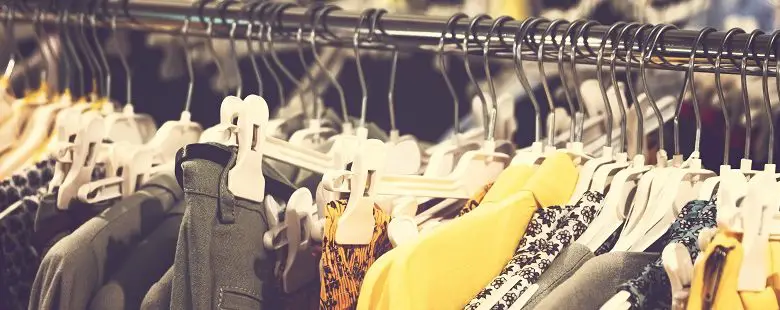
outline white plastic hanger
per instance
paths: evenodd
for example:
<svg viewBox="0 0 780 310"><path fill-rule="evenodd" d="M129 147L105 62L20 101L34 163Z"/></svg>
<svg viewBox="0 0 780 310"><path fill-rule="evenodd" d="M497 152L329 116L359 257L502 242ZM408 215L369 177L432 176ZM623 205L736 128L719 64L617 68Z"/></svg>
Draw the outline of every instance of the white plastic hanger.
<svg viewBox="0 0 780 310"><path fill-rule="evenodd" d="M731 123L726 105L726 101L721 80L721 57L724 51L726 45L735 33L744 33L744 31L738 28L733 28L726 32L715 59L715 86L718 98L718 102L721 108L724 118L724 149L723 162L719 169L719 175L704 181L701 187L699 195L699 200L709 200L717 196L719 212L727 201L726 197L721 197L722 193L728 196L730 193L724 191L734 191L740 189L744 189L744 191L735 192L733 196L740 196L744 197L746 189L747 181L746 177L737 170L732 168L729 164L729 156ZM725 179L731 185L722 184ZM732 203L736 208L736 199ZM723 191L718 190L719 187L725 190Z"/></svg>
<svg viewBox="0 0 780 310"><path fill-rule="evenodd" d="M377 180L383 169L387 149L383 142L375 139L369 139L361 144L359 153L356 157L352 165L350 183L350 196L344 213L339 219L335 239L337 243L353 245L369 244L375 228L374 207Z"/></svg>
<svg viewBox="0 0 780 310"><path fill-rule="evenodd" d="M387 159L387 166L385 170L389 173L398 174L416 174L421 170L422 158L421 149L417 142L416 138L410 135L400 136L400 133L396 126L395 113L395 100L394 95L398 56L399 56L397 48L393 47L388 92L387 98L391 129L388 143L392 145L391 149L399 153L391 154ZM373 17L371 23L371 29L375 29L382 15L386 13L386 10L380 9Z"/></svg>
<svg viewBox="0 0 780 310"><path fill-rule="evenodd" d="M351 162L355 155L359 143L367 138L367 130L365 127L365 109L362 110L361 117L361 121L356 131L356 135L346 135L348 134L337 135L330 150L326 154L300 145L296 145L274 137L267 137L266 141L267 145L264 151L265 156L317 173L322 174L332 169L344 169L347 163ZM363 106L365 107L367 100L366 87L363 75L362 66L359 61L360 57L356 57L359 69L360 80L363 91ZM357 50L358 31L360 26L359 24L355 32L354 41ZM318 16L322 16L321 12Z"/></svg>
<svg viewBox="0 0 780 310"><path fill-rule="evenodd" d="M260 203L264 196L265 180L262 174L262 166L263 150L265 150L265 132L269 116L268 106L264 99L255 95L250 95L244 99L244 103L240 109L235 109L236 105L228 105L226 113L221 111L221 116L230 115L229 121L237 118L236 130L238 150L235 166L228 172L228 187L235 196Z"/></svg>
<svg viewBox="0 0 780 310"><path fill-rule="evenodd" d="M464 137L459 133L460 127L459 107L460 103L457 95L448 74L446 65L447 61L446 56L443 52L446 38L453 24L459 20L468 16L462 13L456 13L448 20L439 40L438 51L439 71L443 78L449 90L453 104L454 118L454 129L453 136L439 144L431 147L425 151L429 157L423 176L430 177L442 177L452 172L453 167L463 153L480 148L480 143ZM451 33L451 39L455 38L454 33Z"/></svg>
<svg viewBox="0 0 780 310"><path fill-rule="evenodd" d="M569 131L569 140L565 147L557 151L568 154L579 168L594 157L584 152L584 145L580 139L584 116L582 109L582 96L579 90L579 84L575 84L575 94L576 106L573 102L564 68L564 53L566 45L565 39L559 43L558 65L559 76L561 80L564 95L569 108L569 113L572 119ZM570 38L571 51L576 53L577 49L577 42L579 38L584 32L580 31L579 36L574 36L573 31L578 27L588 22L582 20L570 22L564 34L564 38ZM570 65L572 75L577 79L576 65L574 59L577 54L571 54ZM544 71L540 73L545 77ZM548 101L552 98L548 97ZM581 29L587 27L580 27ZM574 81L579 82L579 80Z"/></svg>
<svg viewBox="0 0 780 310"><path fill-rule="evenodd" d="M294 292L317 278L317 256L313 254L312 230L322 230L311 192L305 188L300 188L294 192L288 201L285 210L285 217L284 221L275 225L265 233L263 241L265 246L276 251L287 250L286 261L281 263L281 278L284 291L288 293ZM278 212L278 208L269 207L267 214ZM265 200L274 199L269 195ZM272 201L272 205L279 205Z"/></svg>
<svg viewBox="0 0 780 310"><path fill-rule="evenodd" d="M198 142L203 130L199 124L191 121L189 109L191 105L192 95L194 84L194 77L190 53L185 52L185 59L187 64L189 79L188 88L185 106L178 121L168 121L163 124L151 140L144 146L153 151L156 164L170 163L175 160L176 152L181 148L189 144ZM188 47L188 38L189 20L185 20L182 30L182 41L184 48ZM231 30L231 36L233 35Z"/></svg>
<svg viewBox="0 0 780 310"><path fill-rule="evenodd" d="M769 125L767 163L763 171L754 176L748 184L748 193L740 208L743 228L742 242L744 249L744 253L739 272L738 283L739 292L748 291L759 292L764 290L766 286L766 280L770 273L767 269L767 264L766 260L771 230L772 220L778 214L778 202L780 186L775 175L776 167L773 161L774 149L774 123L769 95L768 78L770 55L768 51L764 57L762 82L764 110ZM773 48L777 39L780 35L780 31L775 31L767 45L769 51ZM780 83L777 83L778 90L780 90ZM780 64L776 64L777 68L780 69Z"/></svg>
<svg viewBox="0 0 780 310"><path fill-rule="evenodd" d="M679 147L679 112L682 106L686 84L679 98L679 103L675 115L675 164L666 168L659 175L659 179L654 181L653 188L663 188L657 195L657 200L651 199L650 203L635 211L642 214L632 219L641 223L625 238L621 237L614 250L643 251L661 237L672 225L684 204L696 198L701 181L714 176L714 172L702 168L701 161L698 156L699 150L701 127L701 121L698 104L696 97L694 77L694 55L691 55L686 80L692 94L692 102L696 119L696 138L694 144L694 149L690 157L686 162L688 166L681 166L682 162ZM699 34L693 46L697 46L708 33L714 32L714 28L704 28ZM663 33L663 28L659 33Z"/></svg>
<svg viewBox="0 0 780 310"><path fill-rule="evenodd" d="M107 138L115 142L120 141L127 141L137 145L147 142L148 137L143 131L142 127L156 130L156 124L150 115L144 114L135 114L131 99L132 89L131 73L123 52L119 50L121 60L126 73L127 93L128 100L126 101L122 111L114 111L114 106L111 102L111 71L103 48L97 33L97 17L93 13L89 18L91 28L92 38L96 47L100 62L95 62L99 69L102 63L103 69L99 70L100 76L105 69L105 79L98 77L104 81L103 97L98 100L104 101L103 105L106 109L105 122ZM116 17L114 16L112 20L112 31L116 30ZM115 41L117 36L112 36ZM95 2L96 5L100 2Z"/></svg>
<svg viewBox="0 0 780 310"><path fill-rule="evenodd" d="M481 150L468 152L463 156L451 174L444 178L437 178L412 175L381 175L381 173L371 173L370 192L375 195L426 197L468 199L486 184L497 177L509 162L509 157L502 153L495 152L495 142L493 138L493 127L486 129L488 135ZM363 193L362 189L365 185L368 170L376 164L372 161L367 161L356 167L354 163L351 181L352 186L349 192L353 193L350 199L357 196L362 206L368 204L367 200L361 200L363 196L354 193ZM359 237L344 237L350 242L367 241L371 236L369 228L373 229L373 225L362 223L358 224L361 219L365 220L370 217L373 224L373 216L368 210L363 210L344 222L362 225L355 229L358 233L369 232ZM363 146L367 149L361 152L359 156L365 159L367 155L363 152L385 152L384 146ZM340 186L334 186L342 177L337 177L333 180L328 180L326 185L328 190L345 192ZM480 15L471 20L469 32L473 32L473 27L488 16ZM491 105L491 112L486 114L491 116L487 124L492 124L495 118L495 105ZM486 67L486 74L490 86L492 84L489 71ZM467 34L463 47L466 48L469 39ZM467 73L472 78L468 63L466 63ZM495 91L491 86L491 94ZM383 155L373 155L378 158ZM358 180L363 183L355 184ZM339 228L343 224L339 221ZM477 87L480 94L482 90ZM486 60L489 50L485 55Z"/></svg>
<svg viewBox="0 0 780 310"><path fill-rule="evenodd" d="M114 142L107 151L111 154L104 154L110 156L113 161L111 166L113 175L107 176L106 178L89 182L79 187L77 191L77 196L79 200L90 204L94 204L128 196L133 193L147 180L150 175L153 161L153 156L152 151L126 141Z"/></svg>
<svg viewBox="0 0 780 310"><path fill-rule="evenodd" d="M643 154L644 120L643 112L641 107L636 107L636 111L638 122L638 129L636 134L637 140L637 152L634 157L631 166L617 173L613 179L609 191L605 197L602 211L580 238L583 240L590 240L586 243L592 250L596 249L611 236L614 231L620 227L627 211L627 200L636 187L637 183L643 174L652 168L645 163L645 158ZM640 25L631 37L629 41L631 47L627 48L626 57L626 61L630 63L632 56L631 50L638 33L650 27L650 25ZM639 102L630 83L628 83L630 92L637 106ZM627 29L631 29L634 24L629 24L620 33L619 38L622 38ZM630 77L631 71L628 67L625 74Z"/></svg>
<svg viewBox="0 0 780 310"><path fill-rule="evenodd" d="M518 29L513 46L514 69L519 81L528 95L534 108L535 120L535 137L534 141L530 147L517 152L511 161L512 165L518 164L531 165L539 165L546 157L544 150L544 145L541 140L542 134L542 120L541 113L538 101L534 94L527 77L524 69L521 57L523 40L526 40L526 33L529 28L534 28L539 23L548 20L542 18L538 19L526 19ZM546 84L544 84L546 92L548 92Z"/></svg>
<svg viewBox="0 0 780 310"><path fill-rule="evenodd" d="M317 93L313 78L309 70L304 71L309 80L309 90L313 112L309 117L307 121L307 127L297 131L292 134L289 141L294 144L306 145L313 148L325 142L329 136L333 136L336 132L331 128L321 126L320 97ZM299 25L296 38L298 47L298 57L305 68L306 65L303 46L303 31L305 24L303 19ZM306 91L302 91L300 98L303 102ZM312 35L314 35L315 27L312 27ZM304 115L307 109L303 107ZM310 13L314 8L309 9ZM312 52L316 54L316 49ZM303 85L302 81L299 85Z"/></svg>
<svg viewBox="0 0 780 310"><path fill-rule="evenodd" d="M745 152L744 157L740 162L739 170L749 179L754 175L760 172L752 169L752 160L750 159L751 145L752 118L749 100L747 77L746 73L747 69L748 55L746 54L741 58L740 67L742 90L742 98L743 106L746 112L745 115L745 129L746 127ZM745 48L751 48L757 36L764 33L760 30L757 29L750 33L748 40L747 39Z"/></svg>
<svg viewBox="0 0 780 310"><path fill-rule="evenodd" d="M597 56L597 80L592 82L598 83L598 87L601 91L602 104L607 113L607 138L600 157L593 158L585 163L581 168L578 180L572 195L567 205L574 205L584 194L589 188L597 169L602 166L614 162L614 157L612 149L612 137L613 121L612 110L603 80L603 53L606 46L607 39L620 24L615 24L604 34ZM592 89L584 87L588 81L581 83L576 71L576 67L572 58L571 72L574 78L577 97L581 107L588 105L589 101L596 101L598 96ZM582 37L585 31L597 22L589 21L581 27L577 37ZM572 44L571 55L576 55L576 44ZM586 92L588 96L583 96L581 89ZM591 124L600 125L598 121ZM580 143L581 145L582 133L580 133Z"/></svg>
<svg viewBox="0 0 780 310"><path fill-rule="evenodd" d="M102 117L99 112L91 111L71 118L78 119L81 124L76 134L66 137L66 141L58 153L58 161L55 167L55 177L59 169L59 174L65 173L60 184L58 178L54 178L50 184L50 191L58 190L57 205L59 209L67 209L72 199L76 197L80 187L90 181L95 164L97 155L101 146L104 135L104 126Z"/></svg>

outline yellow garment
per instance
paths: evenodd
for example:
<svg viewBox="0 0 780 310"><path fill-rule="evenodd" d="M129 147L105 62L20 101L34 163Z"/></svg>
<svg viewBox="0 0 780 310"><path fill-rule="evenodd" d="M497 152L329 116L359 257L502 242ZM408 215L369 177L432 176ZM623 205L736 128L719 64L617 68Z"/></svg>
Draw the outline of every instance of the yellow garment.
<svg viewBox="0 0 780 310"><path fill-rule="evenodd" d="M778 288L775 284L780 273L780 242L770 242L768 254L765 260L769 267L770 275L767 279L767 288L759 292L739 292L737 288L739 272L744 253L744 249L741 243L741 234L726 232L719 232L708 245L703 258L695 267L687 309L704 309L704 287L706 281L714 281L714 279L708 279L709 275L705 274L705 267L707 263L707 259L711 257L717 246L721 246L732 249L726 255L725 264L721 265L722 271L715 296L710 309L732 310L745 309L767 310L778 309Z"/></svg>
<svg viewBox="0 0 780 310"><path fill-rule="evenodd" d="M498 202L516 193L522 189L528 179L530 179L534 172L534 168L528 165L511 165L501 172L482 200L482 202Z"/></svg>
<svg viewBox="0 0 780 310"><path fill-rule="evenodd" d="M511 17L519 20L524 19L529 16L529 1L525 0L503 0L502 12L494 14L494 16L503 15L507 15Z"/></svg>
<svg viewBox="0 0 780 310"><path fill-rule="evenodd" d="M405 244L400 247L390 251L375 261L366 274L360 293L358 303L358 309L387 309L388 295L384 293L387 277L393 261L402 248L411 244ZM520 191L533 174L534 168L527 165L515 165L506 168L499 176L492 185L486 186L483 190L470 199L461 211L461 216L468 212L462 212L469 206L474 205L474 207L468 208L468 211L472 210L478 205L484 202L496 202Z"/></svg>
<svg viewBox="0 0 780 310"><path fill-rule="evenodd" d="M569 198L577 181L577 170L567 154L556 154L547 158L525 185L522 190L499 202L483 203L469 214L420 237L416 242L397 249L386 281L387 307L380 308L375 305L367 305L372 309L454 309L463 307L491 280L496 276L511 258L532 216L539 206L564 204Z"/></svg>

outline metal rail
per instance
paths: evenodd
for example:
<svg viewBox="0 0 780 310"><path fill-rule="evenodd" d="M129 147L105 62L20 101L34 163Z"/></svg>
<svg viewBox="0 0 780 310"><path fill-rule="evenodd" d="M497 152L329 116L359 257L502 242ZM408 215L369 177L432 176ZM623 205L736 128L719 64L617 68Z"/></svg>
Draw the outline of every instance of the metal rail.
<svg viewBox="0 0 780 310"><path fill-rule="evenodd" d="M111 18L116 17L117 27L154 32L181 34L185 19L190 21L188 36L207 36L205 21L213 23L211 36L227 38L232 23L242 27L251 22L260 22L261 16L251 16L247 10L248 4L240 2L222 6L220 1L209 2L199 10L199 6L191 2L176 0L98 0L85 2L99 3L97 8L75 5L70 8L50 6L53 1L30 1L13 8L15 20L36 21L46 24L58 24L58 14L67 12L71 17L82 13L99 15L99 26L109 26ZM397 48L403 51L423 50L436 53L440 37L448 18L416 15L383 14L374 29L376 41L360 49L382 49ZM700 72L715 72L714 59L726 33L721 31L709 33L696 48L692 46L700 31L672 29L664 32L655 49L653 58L649 60L646 68L685 71L691 52L695 50L695 71ZM335 10L322 17L323 28L317 31L329 34L318 38L318 43L334 46L353 47L353 36L362 12ZM301 25L308 28L311 18L304 7L291 7L282 11L274 21L274 41L286 42L295 41L295 33ZM584 37L577 41L578 54L574 61L583 64L595 64L597 51L610 25L593 25L585 32ZM512 44L521 21L509 21L498 28L491 40L491 57L512 58ZM743 57L749 34L734 34L726 44L721 72L725 74L739 74L739 63ZM747 52L747 75L762 75L761 64L769 47L770 33L756 36L752 49ZM522 60L537 60L537 48L549 23L541 22L528 30L526 38L528 43L522 46ZM544 62L557 62L558 47L569 23L563 23L552 31L552 35L545 37ZM485 19L473 28L482 45L493 21ZM468 29L469 20L465 18L452 25L457 41L461 42ZM639 44L634 44L630 66L638 68L641 53ZM618 47L618 66L629 65L624 61L625 47L621 42ZM770 77L775 75L776 52L770 52ZM649 29L637 35L637 42L644 42L651 35ZM483 51L476 44L468 49L470 54L481 55ZM444 53L460 53L456 44L449 44ZM237 31L235 38L242 39L245 31ZM570 62L569 50L567 46L565 59ZM367 21L360 31L368 32ZM606 56L605 65L610 62Z"/></svg>

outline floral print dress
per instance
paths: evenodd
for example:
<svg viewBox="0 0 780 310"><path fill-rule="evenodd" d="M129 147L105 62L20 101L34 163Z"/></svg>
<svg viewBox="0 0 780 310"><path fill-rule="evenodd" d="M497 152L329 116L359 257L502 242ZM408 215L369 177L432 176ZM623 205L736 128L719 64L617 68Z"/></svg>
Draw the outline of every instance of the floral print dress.
<svg viewBox="0 0 780 310"><path fill-rule="evenodd" d="M663 267L661 257L658 260L646 266L639 276L619 286L617 291L626 291L630 293L629 301L632 309L670 309L672 301L671 287L668 276ZM691 256L691 260L695 262L699 253L698 240L699 233L706 228L716 227L716 207L714 201L694 200L685 205L675 221L666 233L660 240L665 240L667 244L674 243L684 244Z"/></svg>
<svg viewBox="0 0 780 310"><path fill-rule="evenodd" d="M573 206L553 206L537 210L529 224L514 256L497 277L473 298L465 308L470 310L483 309L508 309L525 291L531 285L535 283L561 251L583 233L595 217L598 208L603 200L603 195L597 192L586 192L579 202Z"/></svg>

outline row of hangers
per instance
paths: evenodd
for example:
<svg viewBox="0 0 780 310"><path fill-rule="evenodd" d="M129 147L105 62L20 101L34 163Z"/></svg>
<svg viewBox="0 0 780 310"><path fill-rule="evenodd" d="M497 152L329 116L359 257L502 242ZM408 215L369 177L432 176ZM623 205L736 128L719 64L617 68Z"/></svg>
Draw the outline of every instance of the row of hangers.
<svg viewBox="0 0 780 310"><path fill-rule="evenodd" d="M745 199L749 188L776 182L773 164L760 171L750 170L748 153L738 169L731 168L725 160L719 174L701 168L697 138L693 152L686 160L679 152L678 142L671 161L661 147L654 165L647 164L642 148L644 135L653 130L658 132L660 145L664 145L663 121L671 111L676 123L687 86L694 95L692 54L683 90L678 98L666 97L656 100L648 93L637 95L631 82L627 83L638 125L634 133L626 127L627 110L616 71L621 40L626 53L623 63L629 69L633 64L634 45L639 45L639 74L647 90L646 63L652 57L664 33L674 26L617 23L604 35L596 57L599 95L581 87L575 64L578 57L588 57L576 46L595 22L578 20L573 22L528 18L517 30L513 47L515 73L534 104L536 125L534 144L513 154L497 151L505 141L495 140L499 102L488 65L492 40L509 17L495 19L484 41L480 42L475 26L490 18L485 14L472 18L461 42L452 26L467 16L458 13L449 19L437 45L442 74L452 94L457 124L458 101L446 72L445 48L461 49L464 60L476 50L481 50L489 93L487 97L473 76L469 61L464 62L469 79L477 88L485 127L456 135L433 148L426 170L419 175L419 158L408 156L417 145L404 142L394 125L389 143L367 138L365 115L368 99L360 57L360 45L377 44L382 38L381 17L385 10L364 10L354 31L353 44L362 93L360 120L355 129L346 119L340 134L319 126L317 111L297 139L284 140L270 135L284 119L271 119L266 100L262 96L262 83L256 61L251 57L260 92L241 99L241 86L234 96L226 96L220 107L220 124L203 131L201 126L190 120L189 109L193 87L191 59L186 59L190 76L187 100L180 119L166 122L148 142L103 144L102 140L126 141L123 135L111 136L107 124L114 112L127 116L132 111L108 112L85 103L61 109L55 120L58 136L58 166L51 188L59 188L58 205L66 207L73 196L92 202L128 195L151 174L170 170L175 152L183 146L200 141L236 146L239 158L229 174L228 185L233 195L257 202L266 201L261 163L265 157L323 175L323 189L313 194L300 188L287 203L288 217L269 231L264 243L277 250L287 245L289 256L285 271L292 271L306 255L301 255L321 233L321 220L316 208L341 193L350 193L346 212L339 220L336 241L343 244L368 244L374 229L373 205L387 203L387 197L411 197L415 200L391 199L389 211L395 216L391 237L396 243L407 242L417 234L416 205L426 198L446 198L436 211L457 205L455 201L469 198L489 182L501 182L501 171L513 164L538 165L552 152L565 152L579 165L580 175L572 201L587 190L607 191L604 208L579 241L597 247L623 223L626 227L615 249L642 251L666 231L685 202L715 192L707 185L716 182L719 205L732 206L735 214L730 223L736 228L744 221L756 220L742 211L757 205L777 203L767 197ZM526 77L521 57L536 57L549 107L548 129L555 128L555 108L542 63L554 56L544 54L547 36L558 48L556 59L572 120L569 134L556 136L550 129L543 141L539 106ZM279 62L273 47L273 38L280 35L278 19L291 4L257 2L241 4L247 13L247 46L258 40L288 78L296 79ZM340 93L342 113L346 114L343 91L317 54L316 41L327 36L321 23L334 6L311 6L308 42L315 60ZM230 27L229 41L234 48L238 22L225 20L224 13L236 1L225 1L220 5L221 21ZM600 97L606 114L584 119L583 106ZM211 41L215 20L204 18L203 9L209 0L194 5ZM99 160L109 166L107 179L90 182L92 171ZM593 141L582 141L585 132L595 130L606 121L608 133ZM610 89L602 80L607 41L610 42ZM305 21L295 34L300 58L304 61ZM549 23L538 44L527 32L541 23ZM567 38L569 42L569 69L575 81L573 96L565 74ZM613 131L612 103L617 101L621 127ZM768 105L767 87L769 54L764 61L764 101ZM180 36L186 48L191 20L185 19ZM637 150L631 159L626 149L627 140L635 136ZM697 137L702 131L697 103L692 95L697 121ZM391 71L394 80L398 51L393 47ZM559 43L552 34L565 24L567 28ZM693 51L712 29L703 29L694 45ZM716 80L720 77L722 46L716 62ZM311 146L332 143L329 151L321 152ZM58 18L64 26L69 19L66 8ZM741 62L744 87L747 52ZM316 90L311 89L312 105L318 106ZM649 105L653 114L645 117L643 105ZM758 226L742 223L746 233ZM97 24L94 14L89 19L93 31ZM112 31L116 28L116 15L111 16ZM269 212L278 207L266 200ZM297 285L291 274L288 289ZM270 68L270 63L261 51L262 61ZM654 119L657 123L645 128L644 123ZM746 46L752 49L756 32ZM630 81L631 69L625 70L626 79ZM7 6L10 18L15 6ZM736 31L724 38L724 46ZM79 62L77 53L72 52L74 62ZM392 86L389 101L393 112ZM532 51L522 56L524 46ZM122 55L127 74L130 68ZM38 21L43 12L35 11ZM73 46L67 36L64 43ZM567 141L565 148L556 144Z"/></svg>

